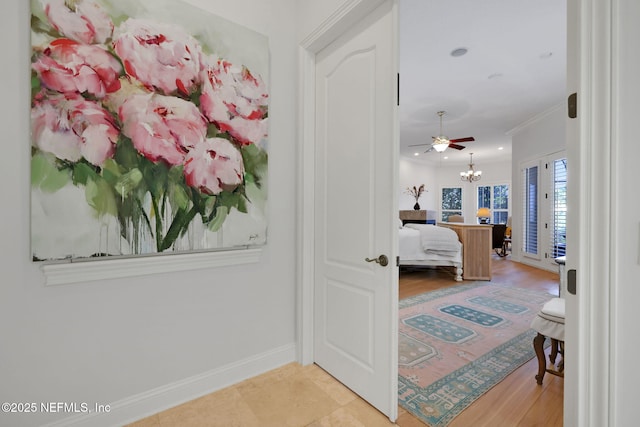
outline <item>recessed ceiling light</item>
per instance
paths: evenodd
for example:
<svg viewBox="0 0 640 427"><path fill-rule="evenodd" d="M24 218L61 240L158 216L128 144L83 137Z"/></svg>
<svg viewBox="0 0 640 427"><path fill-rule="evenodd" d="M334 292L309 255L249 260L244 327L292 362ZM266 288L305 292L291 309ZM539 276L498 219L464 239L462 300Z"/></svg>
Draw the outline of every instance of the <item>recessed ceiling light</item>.
<svg viewBox="0 0 640 427"><path fill-rule="evenodd" d="M457 57L465 55L468 51L468 49L463 47L459 47L461 48L457 48L451 51L450 55L454 57Z"/></svg>
<svg viewBox="0 0 640 427"><path fill-rule="evenodd" d="M447 158L448 160L448 156L444 156L445 161Z"/></svg>
<svg viewBox="0 0 640 427"><path fill-rule="evenodd" d="M498 150L502 150L505 148L503 147L499 147Z"/></svg>
<svg viewBox="0 0 640 427"><path fill-rule="evenodd" d="M547 59L553 56L553 52L545 52L539 55L540 60L541 59Z"/></svg>
<svg viewBox="0 0 640 427"><path fill-rule="evenodd" d="M419 156L420 153L419 152L415 152L414 155L415 156Z"/></svg>

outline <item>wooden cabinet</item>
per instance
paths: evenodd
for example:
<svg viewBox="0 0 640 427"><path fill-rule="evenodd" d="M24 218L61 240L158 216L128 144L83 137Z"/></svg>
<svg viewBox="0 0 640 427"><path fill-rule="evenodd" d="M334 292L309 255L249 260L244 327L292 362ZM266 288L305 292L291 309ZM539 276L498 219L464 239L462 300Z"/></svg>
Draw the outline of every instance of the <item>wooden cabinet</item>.
<svg viewBox="0 0 640 427"><path fill-rule="evenodd" d="M399 210L399 216L403 223L403 225L407 223L420 223L435 224L436 212L431 210Z"/></svg>
<svg viewBox="0 0 640 427"><path fill-rule="evenodd" d="M491 280L491 263L492 241L492 225L441 222L437 225L449 228L456 232L460 241L463 246L463 280Z"/></svg>
<svg viewBox="0 0 640 427"><path fill-rule="evenodd" d="M400 210L399 215L400 219L405 223L406 221L426 223L427 217L427 210Z"/></svg>

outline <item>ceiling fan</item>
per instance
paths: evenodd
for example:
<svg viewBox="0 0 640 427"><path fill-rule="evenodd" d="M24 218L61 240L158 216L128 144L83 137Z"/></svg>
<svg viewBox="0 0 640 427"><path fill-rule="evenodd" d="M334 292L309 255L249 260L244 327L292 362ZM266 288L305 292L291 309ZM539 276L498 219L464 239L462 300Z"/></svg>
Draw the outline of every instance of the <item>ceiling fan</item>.
<svg viewBox="0 0 640 427"><path fill-rule="evenodd" d="M464 146L456 144L462 142L468 142L475 141L474 137L469 137L454 139L450 139L442 133L442 116L447 113L444 111L438 111L437 114L440 118L440 132L439 136L433 137L433 142L430 144L422 144L410 145L410 147L416 146L431 145L425 152L429 152L433 150L439 152L443 152L449 147L454 149L461 150L465 148Z"/></svg>

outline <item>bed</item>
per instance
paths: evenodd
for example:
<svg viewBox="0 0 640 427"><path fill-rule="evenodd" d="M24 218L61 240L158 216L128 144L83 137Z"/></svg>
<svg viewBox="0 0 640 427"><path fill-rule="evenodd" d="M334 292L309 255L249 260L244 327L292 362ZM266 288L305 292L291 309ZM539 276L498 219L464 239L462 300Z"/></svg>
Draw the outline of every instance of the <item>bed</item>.
<svg viewBox="0 0 640 427"><path fill-rule="evenodd" d="M452 266L455 270L455 281L462 281L462 244L459 242L458 237L454 231L447 228L434 225L422 224L413 224L409 223L399 228L399 266Z"/></svg>

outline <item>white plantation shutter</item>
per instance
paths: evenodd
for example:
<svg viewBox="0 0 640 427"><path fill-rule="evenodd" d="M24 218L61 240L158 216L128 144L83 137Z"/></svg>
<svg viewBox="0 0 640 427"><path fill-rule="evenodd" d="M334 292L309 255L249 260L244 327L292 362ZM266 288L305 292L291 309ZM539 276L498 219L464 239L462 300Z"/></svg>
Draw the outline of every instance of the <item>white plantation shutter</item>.
<svg viewBox="0 0 640 427"><path fill-rule="evenodd" d="M538 200L539 178L539 169L538 164L523 168L522 173L522 180L523 186L522 190L523 198L522 239L522 250L524 255L531 256L539 259L538 250Z"/></svg>
<svg viewBox="0 0 640 427"><path fill-rule="evenodd" d="M550 201L549 205L550 211L550 223L548 224L549 234L549 247L548 252L549 256L552 260L560 256L564 256L566 249L566 231L567 211L566 207L567 171L567 163L565 158L552 160L548 163L551 176L550 183L551 185L548 194Z"/></svg>

